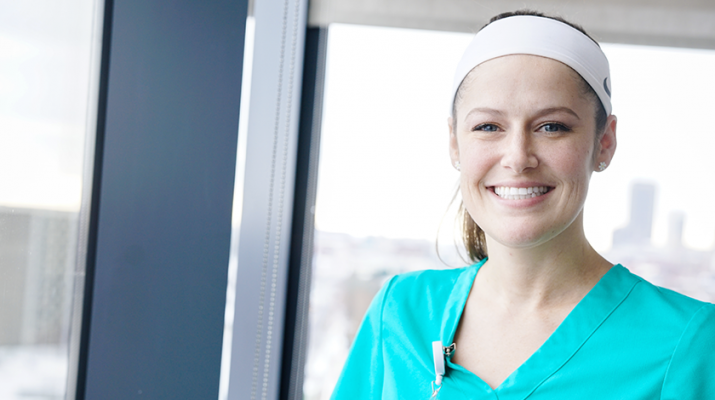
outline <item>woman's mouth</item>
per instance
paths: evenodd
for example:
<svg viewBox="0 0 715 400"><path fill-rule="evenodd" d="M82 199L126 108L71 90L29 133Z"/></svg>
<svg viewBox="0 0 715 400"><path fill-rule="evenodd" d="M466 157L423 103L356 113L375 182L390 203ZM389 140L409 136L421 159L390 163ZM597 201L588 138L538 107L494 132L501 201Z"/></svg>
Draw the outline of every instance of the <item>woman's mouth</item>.
<svg viewBox="0 0 715 400"><path fill-rule="evenodd" d="M502 186L498 187L494 186L493 190L495 194L504 199L513 200L522 200L540 196L548 192L554 188L548 186L520 187L510 187Z"/></svg>

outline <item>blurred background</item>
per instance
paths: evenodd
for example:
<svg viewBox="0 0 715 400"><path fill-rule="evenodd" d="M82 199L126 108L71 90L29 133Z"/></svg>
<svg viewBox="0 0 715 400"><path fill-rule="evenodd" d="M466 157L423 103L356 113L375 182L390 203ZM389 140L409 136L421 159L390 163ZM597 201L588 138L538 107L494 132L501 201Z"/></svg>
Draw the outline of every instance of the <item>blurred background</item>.
<svg viewBox="0 0 715 400"><path fill-rule="evenodd" d="M455 208L450 204L458 181L447 154L447 114L453 69L474 33L494 14L528 5L583 25L601 44L611 63L614 114L618 116L618 151L607 171L593 175L585 213L586 234L598 252L654 283L705 301L715 302L715 156L715 131L711 119L715 88L715 6L706 1L536 2L406 1L361 2L320 0L309 3L308 24L328 32L318 168L306 360L303 384L304 399L328 399L365 310L379 287L394 274L426 268L452 268L466 265L455 244ZM0 399L64 399L72 373L73 319L81 308L76 299L84 278L79 213L86 207L95 129L101 3L93 0L21 1L0 0ZM240 229L245 157L247 118L241 118L233 225L235 235ZM226 336L232 333L237 260L234 248L227 291ZM248 18L243 82L250 82L255 25L252 16ZM224 351L221 398L227 398L229 351ZM241 116L247 115L251 84L244 84Z"/></svg>

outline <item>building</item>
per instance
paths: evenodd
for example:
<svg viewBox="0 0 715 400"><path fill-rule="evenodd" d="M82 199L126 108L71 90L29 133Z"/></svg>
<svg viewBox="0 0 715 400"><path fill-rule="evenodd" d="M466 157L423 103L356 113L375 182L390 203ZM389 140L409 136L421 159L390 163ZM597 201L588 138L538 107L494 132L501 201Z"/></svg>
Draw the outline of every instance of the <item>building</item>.
<svg viewBox="0 0 715 400"><path fill-rule="evenodd" d="M57 344L68 341L72 292L75 273L77 214L68 212L0 207L0 281L0 333L0 345Z"/></svg>

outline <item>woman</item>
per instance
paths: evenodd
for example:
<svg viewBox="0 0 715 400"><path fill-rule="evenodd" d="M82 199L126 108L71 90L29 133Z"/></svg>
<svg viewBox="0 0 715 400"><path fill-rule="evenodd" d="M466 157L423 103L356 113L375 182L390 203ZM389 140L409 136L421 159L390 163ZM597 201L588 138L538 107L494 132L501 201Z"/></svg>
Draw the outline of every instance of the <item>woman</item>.
<svg viewBox="0 0 715 400"><path fill-rule="evenodd" d="M362 324L332 398L339 399L408 399L436 397L446 399L715 399L715 307L654 286L600 256L584 238L583 213L591 173L607 168L616 150L616 117L611 114L609 67L601 48L578 26L533 12L499 14L475 36L457 69L449 128L450 157L460 173L465 245L475 265L460 269L409 273L393 277L376 296Z"/></svg>

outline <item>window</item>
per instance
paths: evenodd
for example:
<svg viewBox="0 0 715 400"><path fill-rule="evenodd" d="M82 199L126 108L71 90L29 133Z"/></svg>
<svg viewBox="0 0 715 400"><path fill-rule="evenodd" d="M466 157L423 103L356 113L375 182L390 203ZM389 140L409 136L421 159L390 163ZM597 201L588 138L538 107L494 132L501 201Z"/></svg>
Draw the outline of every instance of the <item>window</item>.
<svg viewBox="0 0 715 400"><path fill-rule="evenodd" d="M454 249L454 207L448 208L459 177L450 164L447 148L448 97L454 68L472 35L334 24L330 28L316 217L315 251L310 316L309 351L304 384L305 399L327 399L337 379L353 337L371 299L386 279L397 273L426 268L446 268L464 265ZM715 301L715 212L710 204L715 192L715 169L710 154L714 138L708 105L715 102L715 51L603 44L612 68L614 113L619 117L618 130L619 145L613 163L604 173L594 174L585 211L586 234L594 247L613 262L620 263L655 283L706 301ZM434 249L437 236L444 263L439 260Z"/></svg>
<svg viewBox="0 0 715 400"><path fill-rule="evenodd" d="M98 55L93 52L97 38L96 13L99 5L92 1L68 1L2 2L0 6L0 145L0 278L0 399L46 398L59 399L65 396L68 368L73 302L82 273L77 270L79 214L82 200L84 151L89 132L94 128L88 121L93 118L92 90L95 86L92 76Z"/></svg>

